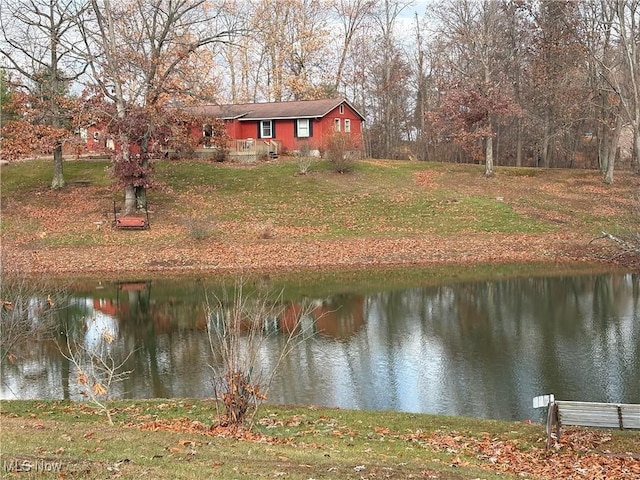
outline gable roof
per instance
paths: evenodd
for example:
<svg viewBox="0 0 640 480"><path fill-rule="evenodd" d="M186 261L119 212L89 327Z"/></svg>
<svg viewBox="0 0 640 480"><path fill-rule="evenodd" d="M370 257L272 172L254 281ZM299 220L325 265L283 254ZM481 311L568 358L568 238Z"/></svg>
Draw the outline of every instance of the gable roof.
<svg viewBox="0 0 640 480"><path fill-rule="evenodd" d="M182 107L193 115L213 117L225 120L237 119L241 121L271 120L284 119L315 118L323 117L343 103L347 106L363 120L363 116L344 98L298 101L221 105L210 105L190 106Z"/></svg>

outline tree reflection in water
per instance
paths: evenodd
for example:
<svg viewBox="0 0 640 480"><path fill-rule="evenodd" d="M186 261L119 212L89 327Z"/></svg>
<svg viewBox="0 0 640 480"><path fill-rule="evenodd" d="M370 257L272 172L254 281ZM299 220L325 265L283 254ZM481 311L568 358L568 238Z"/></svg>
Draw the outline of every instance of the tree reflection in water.
<svg viewBox="0 0 640 480"><path fill-rule="evenodd" d="M539 418L531 406L531 398L542 393L555 393L556 398L634 403L640 403L640 299L637 276L630 274L608 274L593 276L527 278L402 289L388 289L366 294L340 292L312 300L314 307L301 326L310 333L284 362L270 389L270 402L293 404L317 404L347 408L387 409L508 419ZM181 280L113 284L107 288L78 290L59 319L86 330L86 319L99 315L119 337L118 348L136 350L126 368L134 371L114 395L122 397L209 397L214 394L209 372L210 352L205 332L206 316L203 284ZM2 366L2 398L78 398L73 386L69 384L69 367L47 342L42 342L24 354L21 363ZM290 329L288 313L294 312L300 299L288 298L282 315L269 328ZM265 343L260 357L267 368L278 353L278 335ZM357 284L348 290L357 293Z"/></svg>

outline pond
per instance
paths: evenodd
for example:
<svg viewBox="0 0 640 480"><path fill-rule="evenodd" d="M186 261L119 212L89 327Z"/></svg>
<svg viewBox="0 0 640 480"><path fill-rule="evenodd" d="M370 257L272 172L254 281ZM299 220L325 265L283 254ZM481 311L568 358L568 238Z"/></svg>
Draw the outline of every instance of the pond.
<svg viewBox="0 0 640 480"><path fill-rule="evenodd" d="M561 399L633 403L640 403L640 278L633 274L608 273L597 275L520 278L430 286L368 289L363 293L355 286L315 295L309 292L286 295L281 302L285 310L311 305L302 324L302 340L280 366L268 392L269 402L362 409L379 409L512 420L540 419L540 413L532 409L532 397L551 392ZM90 349L107 333L114 341L110 347L121 358L132 352L125 365L130 375L111 389L113 398L210 397L214 394L211 351L206 332L207 316L206 300L220 294L198 281L156 280L124 283L93 282L75 290L67 308L59 310L59 328L73 329ZM37 342L21 353L18 361L2 366L0 393L1 399L22 398L82 399L75 372L53 342ZM258 352L265 370L276 363L287 328L287 313L271 320L271 335Z"/></svg>

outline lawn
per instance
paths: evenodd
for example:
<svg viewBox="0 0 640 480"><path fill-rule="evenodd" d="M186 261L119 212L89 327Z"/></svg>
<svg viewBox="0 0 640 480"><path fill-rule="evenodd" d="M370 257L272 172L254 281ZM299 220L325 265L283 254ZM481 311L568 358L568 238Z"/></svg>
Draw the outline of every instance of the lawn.
<svg viewBox="0 0 640 480"><path fill-rule="evenodd" d="M306 175L300 174L295 160L283 159L249 165L188 160L158 162L155 167L155 186L148 193L151 229L139 233L112 229L114 202L119 210L123 203L123 191L112 187L106 160L77 160L65 162L67 187L60 191L49 190L50 164L42 159L5 165L0 172L2 218L0 226L3 243L9 245L16 269L31 272L56 273L93 270L103 272L220 270L287 270L447 264L598 262L612 257L605 241L593 242L604 230L613 234L636 231L637 223L635 194L640 180L631 172L619 172L614 185L603 185L598 171L497 167L495 177L484 178L482 166L401 161L360 161L349 174L335 173L324 160L316 160Z"/></svg>
<svg viewBox="0 0 640 480"><path fill-rule="evenodd" d="M217 229L229 234L225 226L233 224L233 236L255 236L257 227L270 225L274 231L300 238L378 236L403 236L431 232L455 234L465 232L542 233L554 230L554 224L518 213L512 206L485 193L468 192L447 182L429 188L415 184L419 174L439 178L448 174L428 164L404 162L376 163L360 163L351 174L336 174L319 161L307 175L298 175L296 164L292 162L270 163L247 166L230 165L195 161L159 163L156 168L157 188L150 191L149 200L155 222L171 223L176 235L190 236L189 224L200 225L203 231L207 225L213 235ZM99 161L73 161L66 163L66 175L70 188L79 194L72 199L65 195L57 201L49 201L47 206L64 208L67 200L95 203L96 220L102 220L111 209L112 200L122 201L121 192L108 189L107 163ZM48 184L49 165L44 160L11 165L2 170L2 205L36 203ZM52 245L69 243L54 234L46 241ZM81 243L99 243L101 238L85 234ZM471 167L458 174L467 177L478 173ZM40 227L45 227L46 217L41 219ZM33 225L25 225L29 230L38 229ZM14 224L12 228L19 229L21 225Z"/></svg>
<svg viewBox="0 0 640 480"><path fill-rule="evenodd" d="M233 430L215 425L216 412L212 401L182 399L178 400L118 401L111 404L116 426L109 426L104 416L86 404L57 401L11 401L2 403L2 459L6 468L25 462L35 466L54 465L63 469L63 477L51 473L48 478L123 478L190 479L209 478L232 479L275 478L308 480L314 478L337 479L397 479L418 478L441 479L540 479L563 478L592 479L605 472L608 479L635 479L640 472L640 460L626 452L639 452L640 437L634 432L569 430L561 445L545 451L543 425L412 414L313 408L262 406L253 430Z"/></svg>

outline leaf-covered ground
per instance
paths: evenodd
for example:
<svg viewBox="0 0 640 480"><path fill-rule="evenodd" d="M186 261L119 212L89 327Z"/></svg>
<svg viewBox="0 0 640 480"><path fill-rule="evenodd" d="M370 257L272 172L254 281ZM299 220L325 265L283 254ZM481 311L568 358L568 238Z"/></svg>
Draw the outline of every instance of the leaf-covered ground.
<svg viewBox="0 0 640 480"><path fill-rule="evenodd" d="M215 410L212 401L181 399L114 403L112 413L118 424L114 428L106 425L104 415L83 403L51 401L45 402L8 402L4 406L0 421L3 431L3 458L57 461L66 467L63 478L138 478L143 475L158 478L286 478L308 480L312 478L343 479L401 479L414 478L448 480L513 479L635 480L640 478L640 437L638 433L574 428L564 430L562 443L546 450L544 426L536 424L395 413L295 407L265 407L260 410L254 429L230 429L215 422Z"/></svg>
<svg viewBox="0 0 640 480"><path fill-rule="evenodd" d="M602 431L573 428L564 431L562 443L555 443L552 449L546 449L542 438L533 446L520 439L513 439L506 435L493 435L485 432L480 439L455 431L438 430L427 432L419 430L407 433L394 433L384 426L373 426L375 435L368 435L378 441L396 441L426 449L451 455L450 465L454 467L477 465L476 459L484 469L546 479L583 479L636 480L640 478L640 437L637 451L612 454L606 450L607 443L611 441L611 435ZM280 438L243 429L235 430L217 426L209 426L187 418L142 423L134 426L146 430L156 431L165 430L189 434L194 433L207 436L226 437L266 444L296 445L295 437ZM335 424L329 435L342 438L359 434L355 430L338 428ZM321 436L322 425L315 425L311 422L306 422L305 436L312 432ZM288 420L289 424L300 424L302 420L298 417ZM318 444L304 444L308 447L317 448ZM177 448L179 452L185 453L187 448ZM270 419L262 419L262 423L268 423Z"/></svg>
<svg viewBox="0 0 640 480"><path fill-rule="evenodd" d="M78 161L67 166L68 187L60 191L49 190L46 173L51 166L45 162L26 162L2 167L2 248L13 267L23 272L56 274L183 273L259 270L283 271L384 266L534 262L629 262L629 258L618 258L612 242L597 238L602 230L617 233L633 230L637 223L637 194L640 178L632 172L618 172L614 185L604 185L597 171L498 168L494 178L483 178L480 166L377 161L361 163L353 174L340 175L318 165L308 175L297 175L295 164L284 162L246 166L195 162L158 165L158 188L149 192L151 229L143 231L123 231L112 228L114 198L120 206L123 196L109 187L103 164Z"/></svg>

